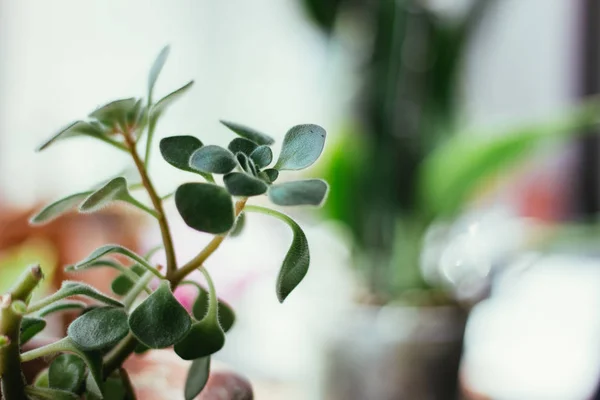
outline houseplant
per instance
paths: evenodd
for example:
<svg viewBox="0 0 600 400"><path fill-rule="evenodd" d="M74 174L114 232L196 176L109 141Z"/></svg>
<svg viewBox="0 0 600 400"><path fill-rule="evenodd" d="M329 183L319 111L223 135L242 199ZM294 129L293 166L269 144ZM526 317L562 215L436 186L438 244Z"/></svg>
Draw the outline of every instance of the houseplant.
<svg viewBox="0 0 600 400"><path fill-rule="evenodd" d="M43 150L64 139L76 136L88 136L129 154L139 174L140 182L129 182L123 177L116 177L98 187L66 197L49 205L31 218L32 224L43 224L73 209L86 213L94 212L114 202L122 202L139 209L156 219L160 228L167 265L151 265L148 258L117 244L108 244L97 249L82 261L66 268L71 271L84 271L91 268L112 268L121 272L111 286L118 299L81 282L65 281L59 290L47 297L32 301L32 294L44 275L39 266L29 267L10 290L0 298L0 378L4 399L71 399L84 398L135 399L135 392L123 367L124 362L131 354L174 346L175 354L191 363L185 390L185 399L195 398L202 390L208 378L211 355L223 347L226 333L233 324L235 317L229 306L218 299L216 288L203 264L217 250L228 234L243 227L239 220L248 212L264 213L289 224L294 238L277 277L276 294L282 303L307 273L310 261L308 243L299 225L283 213L267 208L247 204L249 198L264 194L276 205L321 205L329 188L324 181L315 179L275 184L280 171L305 169L321 155L326 136L325 129L315 125L301 125L291 128L285 136L279 157L273 166L272 138L255 130L229 122L222 123L239 136L231 141L227 149L203 143L194 136L173 136L160 140L160 150L165 161L175 167L195 174L193 181L179 186L173 197L177 210L186 224L196 230L214 235L214 239L192 259L181 265L176 258L172 237L163 204L172 197L158 194L148 173L154 133L159 120L169 106L193 86L190 82L157 101L153 99L153 88L170 51L166 46L159 54L150 71L146 100L132 98L116 100L94 110L87 119L73 122L39 147ZM22 353L22 345L46 327L44 317L65 310L81 310L81 315L70 324L66 338ZM173 296L173 289L186 284L197 285L198 294L191 316ZM21 365L35 359L51 357L52 361L33 383L24 382ZM185 278L196 269L201 271L207 283L207 288ZM131 192L143 187L151 201L150 206L137 199ZM94 305L70 299L74 296L92 299ZM133 262L130 266L120 263L124 258ZM224 175L222 187L215 175ZM144 144L144 158L139 150ZM158 285L149 284L158 279Z"/></svg>
<svg viewBox="0 0 600 400"><path fill-rule="evenodd" d="M326 1L303 0L306 10L323 31L338 38L348 31L365 36L359 53L366 54L359 84L362 90L357 99L358 118L350 122L351 127L329 153L323 174L333 187L324 211L325 216L343 224L351 234L354 262L362 291L350 313L348 334L333 340L326 399L415 399L451 399L456 397L463 332L468 311L453 295L452 288L444 282L427 279L421 268L423 242L432 224L441 219L451 220L457 216L481 185L495 175L509 170L549 140L578 131L597 120L597 105L586 104L552 121L505 130L484 136L462 131L460 107L460 82L463 60L470 40L493 4L492 0L473 1L462 16L448 16L433 7L440 3L417 0L375 1L332 0Z"/></svg>

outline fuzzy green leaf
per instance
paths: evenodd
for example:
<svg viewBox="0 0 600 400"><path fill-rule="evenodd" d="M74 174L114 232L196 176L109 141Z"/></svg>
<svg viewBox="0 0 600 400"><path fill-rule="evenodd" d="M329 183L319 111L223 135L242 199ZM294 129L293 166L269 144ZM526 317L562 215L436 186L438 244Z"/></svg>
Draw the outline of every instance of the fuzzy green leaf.
<svg viewBox="0 0 600 400"><path fill-rule="evenodd" d="M265 134L259 132L249 127L238 124L232 122L224 121L219 121L224 125L231 130L237 134L242 137L250 140L255 143L259 145L271 145L275 142L273 138Z"/></svg>
<svg viewBox="0 0 600 400"><path fill-rule="evenodd" d="M73 266L73 270L79 270L85 268L90 264L94 263L103 257L109 254L120 254L129 258L135 261L147 270L151 272L158 277L162 279L162 275L143 258L132 251L122 246L110 244L109 245L105 245L95 250L86 258Z"/></svg>
<svg viewBox="0 0 600 400"><path fill-rule="evenodd" d="M267 191L268 187L266 183L245 173L237 172L232 172L224 176L224 184L230 194L234 196L245 196L243 197L255 196L263 194Z"/></svg>
<svg viewBox="0 0 600 400"><path fill-rule="evenodd" d="M83 296L91 298L103 303L116 307L123 307L122 303L103 294L95 288L80 282L67 281L63 281L61 288L53 294L33 304L28 307L28 312L34 312L43 309L51 304L63 299L74 296Z"/></svg>
<svg viewBox="0 0 600 400"><path fill-rule="evenodd" d="M252 174L252 170L250 166L250 160L247 155L241 152L237 152L235 156L238 163L241 169L246 172L250 174Z"/></svg>
<svg viewBox="0 0 600 400"><path fill-rule="evenodd" d="M274 210L262 207L249 205L245 207L245 211L257 212L273 216L288 224L292 230L293 236L292 243L284 260L277 279L276 291L279 301L283 302L287 297L298 285L303 279L308 271L310 263L310 256L308 242L304 233L298 224L288 216L284 214Z"/></svg>
<svg viewBox="0 0 600 400"><path fill-rule="evenodd" d="M86 303L80 301L64 300L65 301L60 301L53 303L42 309L38 313L39 317L44 317L57 312L75 310L82 310L87 307Z"/></svg>
<svg viewBox="0 0 600 400"><path fill-rule="evenodd" d="M224 346L225 340L225 335L216 319L207 316L203 320L194 323L188 333L182 340L175 344L174 349L178 356L185 360L192 360L211 355L217 352Z"/></svg>
<svg viewBox="0 0 600 400"><path fill-rule="evenodd" d="M271 201L275 204L283 206L311 205L320 206L325 198L328 190L328 186L324 181L315 179L282 183L270 186L268 194Z"/></svg>
<svg viewBox="0 0 600 400"><path fill-rule="evenodd" d="M279 171L273 168L269 169L266 169L260 173L265 175L263 176L267 182L268 183L272 183L276 181L279 176Z"/></svg>
<svg viewBox="0 0 600 400"><path fill-rule="evenodd" d="M57 141L78 136L87 136L97 138L102 138L104 134L103 128L99 125L83 121L77 121L70 124L62 129L48 140L38 147L37 151L42 151Z"/></svg>
<svg viewBox="0 0 600 400"><path fill-rule="evenodd" d="M132 332L140 342L151 348L166 348L176 343L184 337L190 329L191 323L191 318L183 306L176 300L171 291L168 281L163 281L156 290L139 305L131 314L129 318L129 325Z"/></svg>
<svg viewBox="0 0 600 400"><path fill-rule="evenodd" d="M73 393L64 390L48 388L35 386L28 386L25 388L25 392L30 400L78 400L79 396Z"/></svg>
<svg viewBox="0 0 600 400"><path fill-rule="evenodd" d="M199 174L205 178L208 182L214 182L212 175L208 173L198 171L192 168L191 167L189 162L192 155L196 150L200 149L203 145L201 141L195 137L191 136L175 136L162 139L160 143L160 150L163 157L168 163L177 168L182 170Z"/></svg>
<svg viewBox="0 0 600 400"><path fill-rule="evenodd" d="M48 388L49 388L49 370L50 369L46 368L45 369L38 373L39 374L35 377L33 385L37 387Z"/></svg>
<svg viewBox="0 0 600 400"><path fill-rule="evenodd" d="M324 147L326 136L326 131L321 127L317 125L308 124L306 125L299 125L292 128L286 133L279 158L274 168L281 170L300 170L306 168L314 163L319 157Z"/></svg>
<svg viewBox="0 0 600 400"><path fill-rule="evenodd" d="M46 326L46 322L44 319L33 317L24 317L21 322L20 345L22 345L26 343L36 335L42 331Z"/></svg>
<svg viewBox="0 0 600 400"><path fill-rule="evenodd" d="M207 383L210 373L210 357L204 357L199 359L194 360L191 365L187 375L184 394L186 400L193 400L199 395Z"/></svg>
<svg viewBox="0 0 600 400"><path fill-rule="evenodd" d="M112 347L128 334L127 314L123 308L101 307L90 311L82 315L70 324L68 328L68 336L82 349L87 351L92 350L99 350Z"/></svg>
<svg viewBox="0 0 600 400"><path fill-rule="evenodd" d="M189 159L189 166L196 171L208 173L226 174L235 168L236 162L234 155L228 150L215 145L208 145L210 146L205 146L195 151Z"/></svg>
<svg viewBox="0 0 600 400"><path fill-rule="evenodd" d="M202 320L206 317L209 310L209 294L207 290L199 285L197 285L199 293L193 305L192 312L194 317L198 320ZM227 332L231 329L235 322L235 314L232 308L225 302L219 299L218 302L218 320L221 327L224 332Z"/></svg>
<svg viewBox="0 0 600 400"><path fill-rule="evenodd" d="M150 70L148 78L148 102L151 104L154 87L157 80L165 64L167 59L170 52L170 46L166 46L162 48L162 49L156 58Z"/></svg>
<svg viewBox="0 0 600 400"><path fill-rule="evenodd" d="M130 275L122 273L114 279L111 285L111 289L116 295L122 296L126 295L131 289L134 285L137 280L132 280ZM145 268L137 264L131 267L130 270L138 276L138 278L142 276L146 270Z"/></svg>
<svg viewBox="0 0 600 400"><path fill-rule="evenodd" d="M150 117L151 121L157 122L156 121L168 107L185 94L193 85L195 81L190 81L190 82L170 93L161 99L152 107Z"/></svg>
<svg viewBox="0 0 600 400"><path fill-rule="evenodd" d="M245 154L249 156L258 146L255 142L244 138L235 138L229 143L228 148L233 154L240 152Z"/></svg>
<svg viewBox="0 0 600 400"><path fill-rule="evenodd" d="M273 158L273 153L270 147L263 145L256 148L250 155L250 157L259 168L263 168L267 166L272 162Z"/></svg>
<svg viewBox="0 0 600 400"><path fill-rule="evenodd" d="M64 390L70 392L77 392L83 383L85 378L85 362L79 357L72 354L60 354L50 365L48 374L49 386L54 389Z"/></svg>
<svg viewBox="0 0 600 400"><path fill-rule="evenodd" d="M180 186L177 190L175 196L175 200L176 206L180 214L187 225L199 231L217 234L225 233L230 230L234 222L234 217L233 202L231 196L226 189L216 185L207 183L187 183Z"/></svg>
<svg viewBox="0 0 600 400"><path fill-rule="evenodd" d="M129 192L126 179L122 177L118 177L113 179L87 197L79 207L79 211L86 213L89 213L97 211L116 201L123 201L133 205L153 215L157 214L135 199Z"/></svg>
<svg viewBox="0 0 600 400"><path fill-rule="evenodd" d="M94 111L88 116L97 120L102 124L109 128L114 128L118 127L121 129L125 129L133 123L137 118L138 113L139 115L140 105L137 98L128 98L126 99L120 99L111 102L94 110Z"/></svg>
<svg viewBox="0 0 600 400"><path fill-rule="evenodd" d="M74 194L58 200L47 206L40 211L30 219L30 223L34 225L39 225L50 222L62 215L74 209L93 192L89 191L85 192Z"/></svg>

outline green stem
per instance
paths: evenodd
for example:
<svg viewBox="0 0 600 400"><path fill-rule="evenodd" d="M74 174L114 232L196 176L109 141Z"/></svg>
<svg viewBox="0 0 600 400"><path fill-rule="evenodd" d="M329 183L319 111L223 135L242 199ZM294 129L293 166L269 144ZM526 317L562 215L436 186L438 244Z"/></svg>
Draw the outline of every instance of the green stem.
<svg viewBox="0 0 600 400"><path fill-rule="evenodd" d="M114 371L120 367L129 356L129 355L133 353L138 344L138 342L131 332L106 356L104 360L103 375L108 376Z"/></svg>
<svg viewBox="0 0 600 400"><path fill-rule="evenodd" d="M5 400L26 400L27 396L25 392L25 380L21 369L20 352L20 328L23 315L15 310L13 306L19 302L24 306L30 297L33 291L44 276L43 275L39 266L33 266L25 271L11 291L0 298L0 338L2 338L0 348L0 369L1 391Z"/></svg>
<svg viewBox="0 0 600 400"><path fill-rule="evenodd" d="M146 289L151 280L152 280L153 276L150 272L146 272L135 284L129 291L122 301L126 310L130 309L133 304L140 293Z"/></svg>
<svg viewBox="0 0 600 400"><path fill-rule="evenodd" d="M202 274L207 282L209 289L209 308L206 317L211 318L215 321L218 321L218 301L216 293L216 289L213 281L209 273L204 267L200 267L199 269Z"/></svg>

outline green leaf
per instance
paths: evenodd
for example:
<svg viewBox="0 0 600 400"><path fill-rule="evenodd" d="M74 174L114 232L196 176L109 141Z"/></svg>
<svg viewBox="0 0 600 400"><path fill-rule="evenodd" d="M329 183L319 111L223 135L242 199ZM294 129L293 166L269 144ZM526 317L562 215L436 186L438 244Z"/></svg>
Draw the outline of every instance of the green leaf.
<svg viewBox="0 0 600 400"><path fill-rule="evenodd" d="M22 362L27 362L43 356L47 356L59 353L71 353L80 357L86 364L89 372L86 381L86 389L97 397L102 398L102 394L100 388L102 381L102 355L98 352L90 352L84 351L78 347L68 336L51 344L37 348L21 354L21 358Z"/></svg>
<svg viewBox="0 0 600 400"><path fill-rule="evenodd" d="M116 201L123 201L133 205L149 213L155 217L157 213L141 203L132 196L129 191L126 179L122 177L118 177L113 179L87 197L79 207L80 212L88 213L97 211Z"/></svg>
<svg viewBox="0 0 600 400"><path fill-rule="evenodd" d="M53 294L33 304L28 307L28 312L34 312L42 309L53 303L66 298L74 296L83 296L91 298L103 303L116 307L123 307L122 303L103 294L101 292L94 288L81 282L63 281L61 288Z"/></svg>
<svg viewBox="0 0 600 400"><path fill-rule="evenodd" d="M68 335L76 344L80 348L87 351L105 349L113 346L126 336L128 332L127 314L123 308L101 307L90 311L82 315L70 324L68 328Z"/></svg>
<svg viewBox="0 0 600 400"><path fill-rule="evenodd" d="M175 196L175 200L176 206L180 214L187 225L199 231L217 234L225 233L230 230L234 222L234 215L233 204L231 196L226 189L216 185L207 183L187 183L180 186L177 190Z"/></svg>
<svg viewBox="0 0 600 400"><path fill-rule="evenodd" d="M265 174L265 179L266 179L268 183L272 183L276 181L279 176L279 171L275 169L271 168L272 169L266 169L263 171L261 172Z"/></svg>
<svg viewBox="0 0 600 400"><path fill-rule="evenodd" d="M259 168L263 168L267 166L272 162L273 158L273 153L270 147L263 145L256 148L250 155L250 157Z"/></svg>
<svg viewBox="0 0 600 400"><path fill-rule="evenodd" d="M30 219L30 223L34 225L39 225L50 222L60 216L74 209L93 192L89 191L71 195L56 201L44 208Z"/></svg>
<svg viewBox="0 0 600 400"><path fill-rule="evenodd" d="M111 290L116 294L120 296L126 295L131 289L134 285L137 280L132 280L130 276L126 274L121 274L115 278L111 284ZM138 278L142 276L146 270L145 268L137 264L132 266L130 270L138 276Z"/></svg>
<svg viewBox="0 0 600 400"><path fill-rule="evenodd" d="M45 368L45 369L38 373L38 374L35 378L34 383L33 385L37 387L49 388L49 368Z"/></svg>
<svg viewBox="0 0 600 400"><path fill-rule="evenodd" d="M54 389L58 389L70 392L77 392L83 383L85 378L85 362L79 357L72 354L60 354L50 365L48 374L49 386Z"/></svg>
<svg viewBox="0 0 600 400"><path fill-rule="evenodd" d="M222 120L221 123L231 130L237 134L242 137L250 140L260 145L272 145L275 141L273 138L265 134L259 132L251 128L235 123Z"/></svg>
<svg viewBox="0 0 600 400"><path fill-rule="evenodd" d="M232 172L226 175L225 174L223 181L229 193L234 196L242 196L246 197L251 196L255 196L263 194L267 191L268 187L266 183L245 173L237 172Z"/></svg>
<svg viewBox="0 0 600 400"><path fill-rule="evenodd" d="M123 130L127 129L129 125L133 122L132 119L136 118L139 112L140 103L138 105L138 99L134 98L127 98L113 101L105 105L98 108L88 116L97 120L106 127L114 129L118 127Z"/></svg>
<svg viewBox="0 0 600 400"><path fill-rule="evenodd" d="M279 158L274 168L281 170L300 170L306 168L314 163L319 157L324 147L326 136L326 131L321 127L317 125L308 124L306 125L299 125L292 128L286 133Z"/></svg>
<svg viewBox="0 0 600 400"><path fill-rule="evenodd" d="M24 317L21 322L20 345L22 345L26 343L36 335L42 331L46 326L46 322L44 319L33 317Z"/></svg>
<svg viewBox="0 0 600 400"><path fill-rule="evenodd" d="M184 360L193 360L199 358L208 356L217 352L224 346L225 341L225 337L224 333L216 319L207 317L202 320L194 323L188 333L182 340L175 344L174 349L177 355Z"/></svg>
<svg viewBox="0 0 600 400"><path fill-rule="evenodd" d="M328 186L324 181L315 179L282 183L270 186L268 194L271 201L275 204L283 206L312 205L318 206L321 205L326 196L328 190Z"/></svg>
<svg viewBox="0 0 600 400"><path fill-rule="evenodd" d="M156 58L150 70L148 78L148 101L151 105L154 87L157 80L162 70L170 52L170 46L166 46L162 48L162 49Z"/></svg>
<svg viewBox="0 0 600 400"><path fill-rule="evenodd" d="M47 148L55 142L69 138L79 136L88 136L103 140L104 132L102 128L98 125L83 121L76 121L63 128L48 140L38 147L37 151L41 151Z"/></svg>
<svg viewBox="0 0 600 400"><path fill-rule="evenodd" d="M95 250L86 258L73 266L73 270L76 271L85 268L90 264L94 263L103 257L109 254L120 254L135 261L140 265L161 279L162 275L144 259L132 251L122 246L111 244L105 245Z"/></svg>
<svg viewBox="0 0 600 400"><path fill-rule="evenodd" d="M235 138L229 143L228 148L233 154L240 152L245 154L249 156L258 146L257 144L250 140L243 138Z"/></svg>
<svg viewBox="0 0 600 400"><path fill-rule="evenodd" d="M250 174L252 174L252 170L250 166L250 160L247 155L241 152L237 152L235 156L238 163L241 169L246 172Z"/></svg>
<svg viewBox="0 0 600 400"><path fill-rule="evenodd" d="M274 210L258 206L246 205L245 211L257 212L272 216L277 218L289 225L293 233L292 243L284 260L277 279L276 291L279 301L283 302L287 297L297 286L303 279L308 271L310 263L310 256L308 242L304 233L298 224L292 219L284 214Z"/></svg>
<svg viewBox="0 0 600 400"><path fill-rule="evenodd" d="M197 171L190 166L190 159L192 155L196 150L200 149L203 145L201 141L195 137L191 136L174 136L162 139L160 143L160 150L163 157L168 163L177 168L185 171L197 173L201 175L210 182L214 182L212 175L207 173Z"/></svg>
<svg viewBox="0 0 600 400"><path fill-rule="evenodd" d="M236 162L234 155L226 149L215 145L208 145L196 150L189 159L189 166L196 171L208 173L226 174L235 168Z"/></svg>
<svg viewBox="0 0 600 400"><path fill-rule="evenodd" d="M187 375L184 394L186 400L193 400L201 393L207 382L210 374L210 357L203 357L193 361Z"/></svg>
<svg viewBox="0 0 600 400"><path fill-rule="evenodd" d="M199 293L193 305L192 312L194 317L198 320L203 320L207 315L209 308L209 294L207 290L196 283ZM221 327L224 332L228 332L231 329L235 322L235 314L232 308L225 302L219 299L218 302L218 320Z"/></svg>
<svg viewBox="0 0 600 400"><path fill-rule="evenodd" d="M151 119L155 120L172 104L186 93L193 85L194 81L192 80L181 87L170 93L161 99L152 107L151 114Z"/></svg>
<svg viewBox="0 0 600 400"><path fill-rule="evenodd" d="M64 311L77 310L82 310L87 307L86 303L79 301L64 300L66 301L60 301L53 303L42 309L38 312L39 317L44 317L53 313Z"/></svg>
<svg viewBox="0 0 600 400"><path fill-rule="evenodd" d="M79 396L73 393L66 391L58 389L54 389L42 387L34 386L26 386L25 391L29 399L36 400L78 400Z"/></svg>
<svg viewBox="0 0 600 400"><path fill-rule="evenodd" d="M186 310L175 298L171 291L169 281L163 281L156 290L139 305L131 314L129 318L129 325L132 332L139 341L151 348L166 348L176 343L184 337L190 329L191 323L191 319Z"/></svg>

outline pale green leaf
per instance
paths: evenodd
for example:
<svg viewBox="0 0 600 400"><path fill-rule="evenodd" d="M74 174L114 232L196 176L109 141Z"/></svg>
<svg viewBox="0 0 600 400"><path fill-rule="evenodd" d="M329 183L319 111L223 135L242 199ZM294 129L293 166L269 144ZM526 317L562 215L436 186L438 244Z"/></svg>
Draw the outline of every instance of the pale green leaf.
<svg viewBox="0 0 600 400"><path fill-rule="evenodd" d="M34 225L39 225L50 222L62 215L78 207L78 205L92 193L91 191L87 191L71 195L56 201L44 208L30 219L30 223Z"/></svg>
<svg viewBox="0 0 600 400"><path fill-rule="evenodd" d="M258 168L264 168L272 162L273 158L273 153L270 147L263 145L258 147L250 154L250 158L251 158Z"/></svg>
<svg viewBox="0 0 600 400"><path fill-rule="evenodd" d="M321 205L325 198L328 190L328 186L324 181L315 179L305 180L289 182L273 185L269 187L268 195L271 201L275 204L283 206L312 205L316 206Z"/></svg>
<svg viewBox="0 0 600 400"><path fill-rule="evenodd" d="M123 307L123 304L116 300L110 297L105 295L96 289L88 285L81 282L63 281L61 288L56 292L49 296L42 299L35 303L31 304L28 308L28 312L31 313L42 309L54 303L63 299L75 296L84 296L98 301L102 303L116 307Z"/></svg>
<svg viewBox="0 0 600 400"><path fill-rule="evenodd" d="M63 128L48 140L40 145L36 151L42 151L57 141L78 136L87 136L97 138L102 138L105 134L101 126L83 121L76 121Z"/></svg>
<svg viewBox="0 0 600 400"><path fill-rule="evenodd" d="M126 179L122 177L117 177L108 182L102 187L88 196L81 204L79 207L80 212L89 213L97 211L107 206L111 203L117 201L122 201L128 203L149 213L155 217L157 213L141 203L132 196L129 191Z"/></svg>
<svg viewBox="0 0 600 400"><path fill-rule="evenodd" d="M299 125L292 128L286 133L279 158L274 168L281 170L300 170L306 168L314 163L319 157L324 147L326 136L326 131L321 127L317 125L308 124L306 125Z"/></svg>
<svg viewBox="0 0 600 400"><path fill-rule="evenodd" d="M208 380L210 372L210 357L204 357L193 361L187 375L184 394L186 400L193 400L201 393Z"/></svg>
<svg viewBox="0 0 600 400"><path fill-rule="evenodd" d="M196 150L189 159L189 164L192 169L200 172L209 173L226 174L235 168L236 162L234 155L228 150L215 145L208 145Z"/></svg>
<svg viewBox="0 0 600 400"><path fill-rule="evenodd" d="M162 70L170 52L170 46L166 46L162 48L162 49L156 58L150 70L148 78L148 102L151 104L154 87L159 76Z"/></svg>
<svg viewBox="0 0 600 400"><path fill-rule="evenodd" d="M258 146L257 144L250 140L243 138L235 138L229 143L228 148L233 154L240 152L245 154L249 156Z"/></svg>
<svg viewBox="0 0 600 400"><path fill-rule="evenodd" d="M234 132L240 136L247 139L252 141L259 145L270 145L274 143L274 139L267 135L259 132L253 129L246 126L235 123L221 120L221 123Z"/></svg>
<svg viewBox="0 0 600 400"><path fill-rule="evenodd" d="M83 302L79 301L67 300L62 301L58 301L47 306L41 309L38 313L39 317L44 317L54 313L63 311L82 310L86 308L87 304Z"/></svg>
<svg viewBox="0 0 600 400"><path fill-rule="evenodd" d="M103 257L110 254L120 254L136 262L158 277L162 278L161 274L145 260L134 252L120 245L108 244L101 247L95 250L86 258L73 266L73 270L79 270L85 268L90 264L95 263Z"/></svg>

